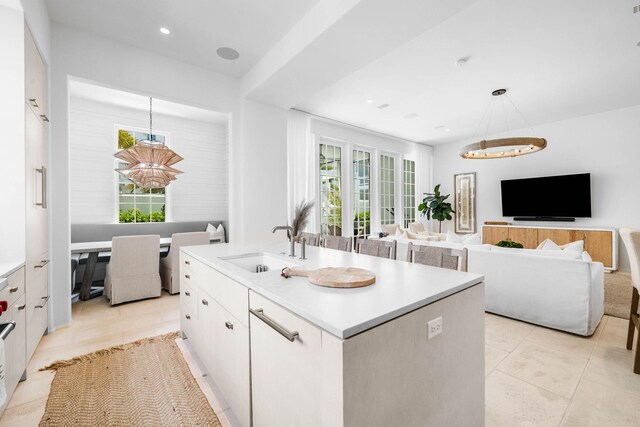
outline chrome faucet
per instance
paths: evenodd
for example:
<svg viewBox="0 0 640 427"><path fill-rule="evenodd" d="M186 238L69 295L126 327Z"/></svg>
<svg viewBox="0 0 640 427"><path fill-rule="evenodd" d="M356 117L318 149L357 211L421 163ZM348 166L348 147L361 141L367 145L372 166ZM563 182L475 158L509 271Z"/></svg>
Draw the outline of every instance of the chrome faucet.
<svg viewBox="0 0 640 427"><path fill-rule="evenodd" d="M290 238L290 252L289 256L291 257L295 257L295 242L293 234L293 228L290 226L276 226L272 228L272 233L274 233L279 230L285 230L289 232Z"/></svg>

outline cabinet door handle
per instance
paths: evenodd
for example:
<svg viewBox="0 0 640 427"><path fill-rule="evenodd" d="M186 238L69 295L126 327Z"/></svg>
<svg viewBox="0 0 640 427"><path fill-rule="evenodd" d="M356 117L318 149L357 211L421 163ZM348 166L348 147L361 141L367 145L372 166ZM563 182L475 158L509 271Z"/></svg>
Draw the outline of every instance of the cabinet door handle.
<svg viewBox="0 0 640 427"><path fill-rule="evenodd" d="M50 121L46 115L42 114L41 113L40 117L43 121L44 122L50 122Z"/></svg>
<svg viewBox="0 0 640 427"><path fill-rule="evenodd" d="M16 322L14 321L9 321L8 323L7 321L7 325L5 328L1 333L0 331L0 339L5 340L9 335L15 328L16 326Z"/></svg>
<svg viewBox="0 0 640 427"><path fill-rule="evenodd" d="M230 321L226 321L225 323L225 327L230 330L233 330L234 326Z"/></svg>
<svg viewBox="0 0 640 427"><path fill-rule="evenodd" d="M40 167L42 168L38 168L37 167L36 172L41 174L42 192L42 198L41 202L37 202L35 206L40 206L44 209L48 208L47 207L47 189L46 182L47 170L45 166Z"/></svg>
<svg viewBox="0 0 640 427"><path fill-rule="evenodd" d="M10 294L11 293L14 293L18 291L19 287L13 287L9 289Z"/></svg>
<svg viewBox="0 0 640 427"><path fill-rule="evenodd" d="M43 301L44 300L41 304L42 305L36 305L35 308L44 308L47 303L49 299L49 296L45 296L47 297L42 297Z"/></svg>
<svg viewBox="0 0 640 427"><path fill-rule="evenodd" d="M189 291L185 291L185 295L188 296L190 296L191 295Z"/></svg>
<svg viewBox="0 0 640 427"><path fill-rule="evenodd" d="M188 314L186 314L185 317L188 321L189 320L191 319L191 316Z"/></svg>
<svg viewBox="0 0 640 427"><path fill-rule="evenodd" d="M208 301L206 299L202 299L202 301L201 301L203 305L207 305L208 307Z"/></svg>
<svg viewBox="0 0 640 427"><path fill-rule="evenodd" d="M35 267L33 268L44 268L49 262L49 260L43 260L42 259L41 264L33 266Z"/></svg>
<svg viewBox="0 0 640 427"><path fill-rule="evenodd" d="M186 260L183 262L187 265L190 265L190 261Z"/></svg>
<svg viewBox="0 0 640 427"><path fill-rule="evenodd" d="M19 310L24 310L26 308L26 304L23 304L19 306L16 308Z"/></svg>
<svg viewBox="0 0 640 427"><path fill-rule="evenodd" d="M255 316L291 342L295 341L296 338L299 338L299 334L296 330L291 332L281 326L273 320L268 317L264 314L263 309L249 309L250 313L254 314Z"/></svg>
<svg viewBox="0 0 640 427"><path fill-rule="evenodd" d="M183 276L187 279L190 279L190 275L186 274Z"/></svg>
<svg viewBox="0 0 640 427"><path fill-rule="evenodd" d="M36 99L34 98L30 98L29 101L33 107L38 108L39 108L39 106Z"/></svg>

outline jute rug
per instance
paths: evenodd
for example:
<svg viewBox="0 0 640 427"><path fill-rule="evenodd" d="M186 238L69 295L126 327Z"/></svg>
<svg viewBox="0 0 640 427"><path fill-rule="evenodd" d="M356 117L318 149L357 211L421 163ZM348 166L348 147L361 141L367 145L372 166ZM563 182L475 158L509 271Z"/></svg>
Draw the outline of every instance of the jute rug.
<svg viewBox="0 0 640 427"><path fill-rule="evenodd" d="M176 332L101 350L69 360L57 362L43 369L56 371L44 414L39 426L221 426L220 422L194 378L175 341L178 336Z"/></svg>
<svg viewBox="0 0 640 427"><path fill-rule="evenodd" d="M604 275L605 279L605 314L616 317L628 319L631 305L632 287L630 273L628 272L618 271L619 272L609 273Z"/></svg>

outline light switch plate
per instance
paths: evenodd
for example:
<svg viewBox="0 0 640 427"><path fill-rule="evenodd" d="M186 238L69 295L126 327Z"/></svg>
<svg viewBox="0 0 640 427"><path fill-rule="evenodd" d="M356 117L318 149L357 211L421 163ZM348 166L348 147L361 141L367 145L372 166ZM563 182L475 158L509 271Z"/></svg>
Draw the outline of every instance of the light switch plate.
<svg viewBox="0 0 640 427"><path fill-rule="evenodd" d="M432 320L428 322L428 339L430 339L442 333L442 317L438 317L438 318Z"/></svg>

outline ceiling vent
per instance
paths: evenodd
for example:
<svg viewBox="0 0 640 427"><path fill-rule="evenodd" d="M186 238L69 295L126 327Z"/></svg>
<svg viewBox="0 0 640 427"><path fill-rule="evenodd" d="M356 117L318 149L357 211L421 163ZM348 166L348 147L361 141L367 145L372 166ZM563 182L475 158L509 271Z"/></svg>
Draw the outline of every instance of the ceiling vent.
<svg viewBox="0 0 640 427"><path fill-rule="evenodd" d="M634 6L633 9L633 13L639 13L640 11L640 5L636 5L638 6Z"/></svg>
<svg viewBox="0 0 640 427"><path fill-rule="evenodd" d="M390 106L390 104L386 103L384 104L382 104L376 107L379 109L384 109Z"/></svg>

